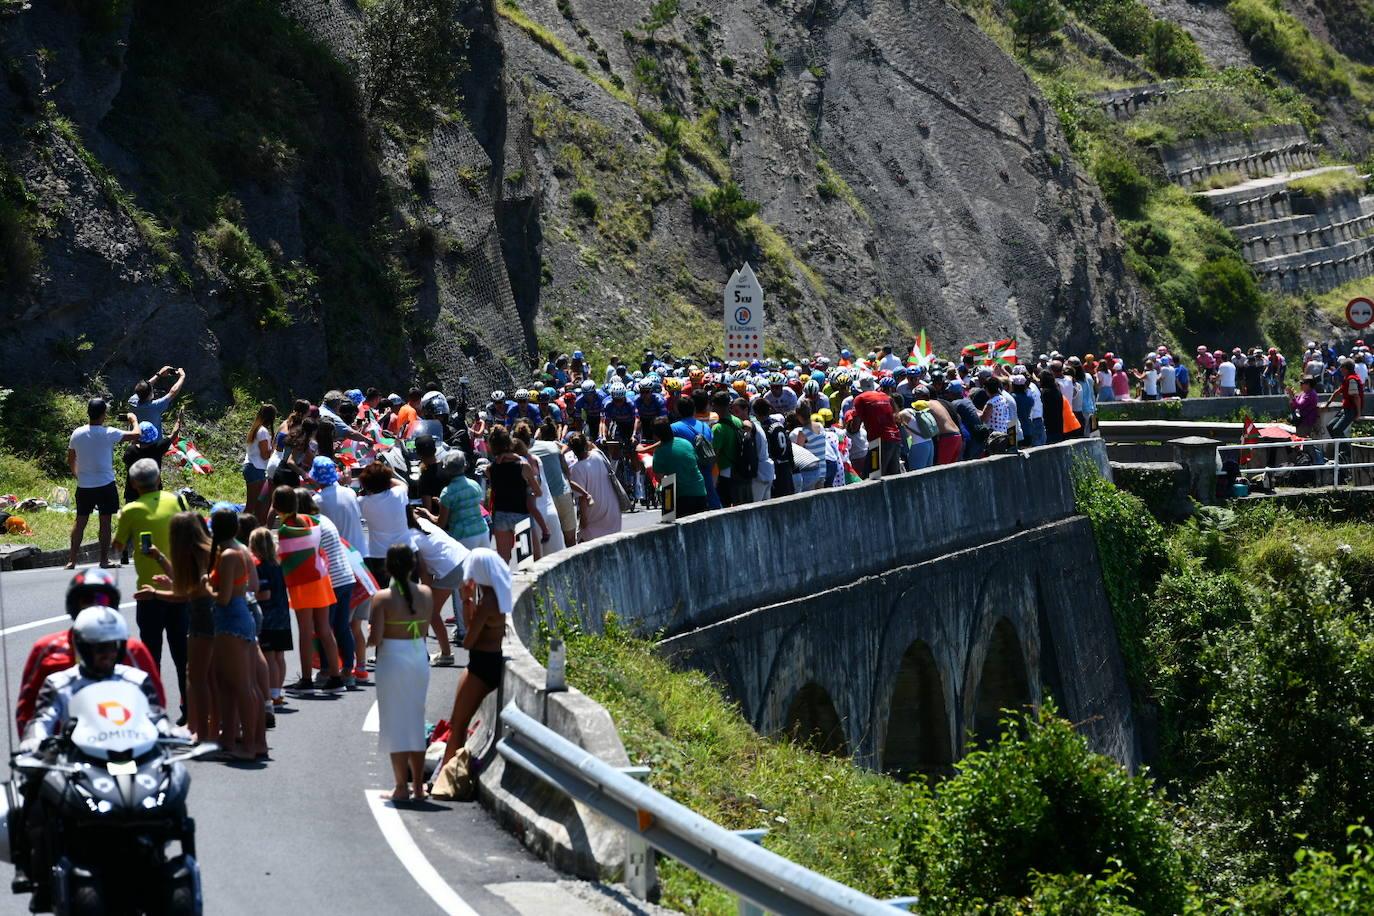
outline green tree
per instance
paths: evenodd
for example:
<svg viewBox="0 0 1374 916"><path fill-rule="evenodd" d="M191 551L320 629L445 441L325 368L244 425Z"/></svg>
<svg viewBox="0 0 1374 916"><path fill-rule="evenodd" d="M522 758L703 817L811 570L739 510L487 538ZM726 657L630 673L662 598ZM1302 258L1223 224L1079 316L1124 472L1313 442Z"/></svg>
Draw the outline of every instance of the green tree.
<svg viewBox="0 0 1374 916"><path fill-rule="evenodd" d="M1056 0L1008 0L1008 8L1012 16L1012 32L1025 43L1025 54L1029 56L1036 45L1045 41L1052 34L1064 25L1065 17L1064 10Z"/></svg>
<svg viewBox="0 0 1374 916"><path fill-rule="evenodd" d="M458 0L378 0L365 6L361 36L361 66L365 112L370 116L384 116L409 129L423 130L432 123L436 109L450 108L456 96L455 82L466 67L465 50L470 32L457 21Z"/></svg>
<svg viewBox="0 0 1374 916"><path fill-rule="evenodd" d="M1224 327L1257 314L1262 304L1263 295L1250 268L1237 256L1227 255L1204 263L1196 273L1202 320L1215 327Z"/></svg>
<svg viewBox="0 0 1374 916"><path fill-rule="evenodd" d="M649 12L644 21L644 28L651 38L655 35L656 31L669 25L678 16L680 5L678 0L657 0L652 5Z"/></svg>
<svg viewBox="0 0 1374 916"><path fill-rule="evenodd" d="M957 775L938 786L932 799L914 791L901 821L896 865L904 882L920 895L926 912L966 912L974 904L1046 893L1045 876L1121 876L1110 884L1110 895L1148 915L1181 913L1188 893L1183 865L1164 802L1148 779L1132 776L1114 760L1091 752L1084 737L1047 704L1043 711L1005 720L1003 736L990 749L969 754L959 763ZM1068 894L1070 885L1059 885L1060 897L1082 897L1082 893Z"/></svg>
<svg viewBox="0 0 1374 916"><path fill-rule="evenodd" d="M1159 20L1151 23L1146 39L1144 53L1147 66L1162 78L1173 78L1200 75L1206 70L1205 60L1195 41L1185 29L1173 22Z"/></svg>

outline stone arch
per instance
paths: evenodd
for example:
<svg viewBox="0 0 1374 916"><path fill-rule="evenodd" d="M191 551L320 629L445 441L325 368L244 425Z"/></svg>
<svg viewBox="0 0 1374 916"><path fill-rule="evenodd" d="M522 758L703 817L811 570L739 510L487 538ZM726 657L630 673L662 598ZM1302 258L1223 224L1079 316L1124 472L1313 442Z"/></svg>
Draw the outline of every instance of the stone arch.
<svg viewBox="0 0 1374 916"><path fill-rule="evenodd" d="M821 753L841 757L849 757L849 751L843 724L827 691L814 681L809 681L797 692L787 710L782 731L784 735Z"/></svg>
<svg viewBox="0 0 1374 916"><path fill-rule="evenodd" d="M918 776L944 775L951 771L953 761L953 747L950 734L948 704L939 670L930 647L924 641L916 641L906 650L894 680L881 760L882 771L902 779Z"/></svg>
<svg viewBox="0 0 1374 916"><path fill-rule="evenodd" d="M1021 640L1013 624L1006 618L1000 618L994 625L989 636L976 689L968 743L994 740L998 733L999 723L1003 709L1021 710L1034 704Z"/></svg>

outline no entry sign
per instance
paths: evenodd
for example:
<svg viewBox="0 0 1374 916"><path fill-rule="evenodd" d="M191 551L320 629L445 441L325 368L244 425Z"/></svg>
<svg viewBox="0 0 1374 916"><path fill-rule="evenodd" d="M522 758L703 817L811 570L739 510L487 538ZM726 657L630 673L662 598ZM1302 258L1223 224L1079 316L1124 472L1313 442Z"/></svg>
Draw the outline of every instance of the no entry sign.
<svg viewBox="0 0 1374 916"><path fill-rule="evenodd" d="M1374 301L1367 297L1356 297L1349 302L1346 308L1346 317L1351 329L1362 330L1374 325Z"/></svg>

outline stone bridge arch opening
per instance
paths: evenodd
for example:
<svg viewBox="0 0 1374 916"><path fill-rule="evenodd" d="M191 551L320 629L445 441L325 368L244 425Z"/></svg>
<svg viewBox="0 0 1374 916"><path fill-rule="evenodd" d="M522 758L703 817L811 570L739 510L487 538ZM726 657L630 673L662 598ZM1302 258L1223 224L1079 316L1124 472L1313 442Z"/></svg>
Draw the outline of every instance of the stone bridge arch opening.
<svg viewBox="0 0 1374 916"><path fill-rule="evenodd" d="M912 644L905 653L894 681L881 761L883 771L901 780L948 775L953 767L953 749L950 737L947 701L936 661L928 645L919 641Z"/></svg>
<svg viewBox="0 0 1374 916"><path fill-rule="evenodd" d="M793 740L820 753L840 757L849 757L849 751L842 722L827 691L816 682L808 682L798 692L791 702L784 720L783 733Z"/></svg>
<svg viewBox="0 0 1374 916"><path fill-rule="evenodd" d="M974 715L967 744L971 747L979 743L992 743L999 734L999 723L1004 709L1023 710L1032 705L1032 696L1021 641L1014 626L1004 617L996 622L990 636L975 694Z"/></svg>

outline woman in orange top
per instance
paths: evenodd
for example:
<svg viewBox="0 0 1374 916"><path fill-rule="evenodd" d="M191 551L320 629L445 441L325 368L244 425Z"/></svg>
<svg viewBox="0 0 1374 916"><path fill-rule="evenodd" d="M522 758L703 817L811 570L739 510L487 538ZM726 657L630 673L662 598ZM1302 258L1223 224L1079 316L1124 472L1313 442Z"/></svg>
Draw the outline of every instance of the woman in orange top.
<svg viewBox="0 0 1374 916"><path fill-rule="evenodd" d="M324 689L330 691L342 691L344 687L339 667L337 644L328 620L329 609L336 601L328 570L328 562L321 547L317 523L307 515L299 513L298 498L293 487L282 485L273 492L273 506L281 522L278 532L278 552L291 604L297 621L302 678L289 688L299 691L313 691L312 669L313 641L318 637L328 674Z"/></svg>

